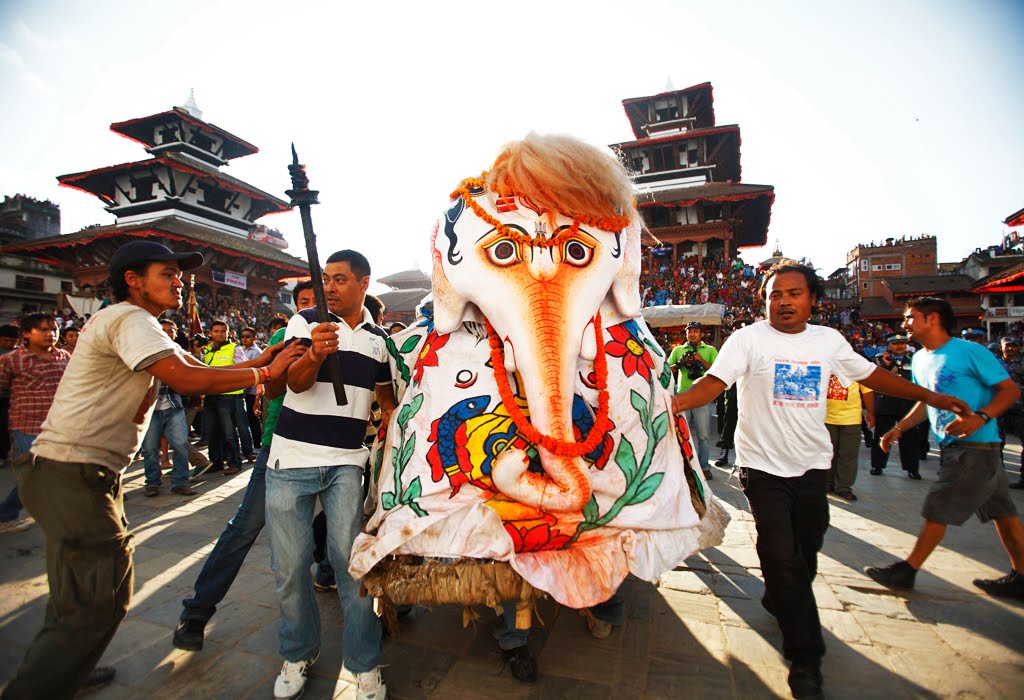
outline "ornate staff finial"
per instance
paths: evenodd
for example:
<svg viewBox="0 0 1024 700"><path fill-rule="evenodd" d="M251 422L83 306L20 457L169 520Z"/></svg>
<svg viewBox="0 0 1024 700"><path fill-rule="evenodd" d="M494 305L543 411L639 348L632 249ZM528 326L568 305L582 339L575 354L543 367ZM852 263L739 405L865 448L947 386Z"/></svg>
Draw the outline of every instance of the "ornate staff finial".
<svg viewBox="0 0 1024 700"><path fill-rule="evenodd" d="M312 284L316 302L318 321L322 323L330 321L330 316L325 293L310 210L311 205L318 204L318 191L309 189L309 181L304 165L299 162L294 142L291 146L293 159L288 168L293 188L285 193L291 198L291 206L299 208ZM336 353L328 356L326 361L334 390L337 405L342 406L347 405L347 401L339 355Z"/></svg>

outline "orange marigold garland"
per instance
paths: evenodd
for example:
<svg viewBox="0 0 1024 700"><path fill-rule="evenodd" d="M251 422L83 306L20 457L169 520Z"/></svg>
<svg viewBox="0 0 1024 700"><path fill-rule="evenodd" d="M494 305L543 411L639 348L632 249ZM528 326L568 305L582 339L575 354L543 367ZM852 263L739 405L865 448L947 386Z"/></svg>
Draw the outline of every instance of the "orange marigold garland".
<svg viewBox="0 0 1024 700"><path fill-rule="evenodd" d="M565 457L579 457L590 453L600 444L612 426L609 416L609 396L607 388L608 370L604 347L603 330L599 310L593 320L596 339L596 357L594 363L598 396L598 406L594 424L585 442L565 441L559 440L543 434L529 422L515 401L504 365L504 354L501 341L489 321L485 321L490 345L490 356L499 393L502 403L522 435L534 445L540 445L553 454Z"/></svg>

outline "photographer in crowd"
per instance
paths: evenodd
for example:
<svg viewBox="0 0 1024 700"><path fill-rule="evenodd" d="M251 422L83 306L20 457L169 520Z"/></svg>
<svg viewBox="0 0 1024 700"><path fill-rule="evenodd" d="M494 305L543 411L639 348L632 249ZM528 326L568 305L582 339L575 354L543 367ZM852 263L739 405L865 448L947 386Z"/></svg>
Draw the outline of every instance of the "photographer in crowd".
<svg viewBox="0 0 1024 700"><path fill-rule="evenodd" d="M703 342L703 326L694 320L686 325L686 342L674 348L668 359L670 367L677 375L676 393L684 392L709 369L717 357L718 351L712 346ZM706 478L710 480L714 477L709 467L709 457L712 445L711 426L711 404L706 404L684 412L686 422L696 438L698 460Z"/></svg>

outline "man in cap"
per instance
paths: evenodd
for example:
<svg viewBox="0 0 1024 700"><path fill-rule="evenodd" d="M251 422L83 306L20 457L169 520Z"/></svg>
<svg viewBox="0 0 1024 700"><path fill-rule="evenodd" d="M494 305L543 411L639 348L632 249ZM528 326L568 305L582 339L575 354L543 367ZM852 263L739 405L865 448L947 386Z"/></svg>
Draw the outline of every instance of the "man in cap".
<svg viewBox="0 0 1024 700"><path fill-rule="evenodd" d="M673 349L668 360L671 369L678 374L676 393L684 392L709 369L719 354L714 347L702 341L703 327L699 322L693 321L686 325L686 342ZM711 434L711 405L702 405L686 411L684 415L690 429L696 437L698 462L708 480L714 475L708 462L712 445Z"/></svg>
<svg viewBox="0 0 1024 700"><path fill-rule="evenodd" d="M204 262L199 252L177 253L152 240L123 244L111 258L110 296L117 302L95 313L82 329L74 357L57 388L53 404L29 452L17 459L18 487L24 503L44 533L49 594L44 625L30 645L18 670L5 688L2 698L72 698L81 687L107 684L114 676L113 668L94 669L128 609L133 585L132 544L124 512L121 474L139 448L154 409L156 379L185 394L227 391L280 378L299 352L286 350L261 369L216 369L206 367L175 344L159 326L158 315L182 307L181 272Z"/></svg>
<svg viewBox="0 0 1024 700"><path fill-rule="evenodd" d="M881 475L887 465L889 456L887 451L880 446L880 438L886 433L912 408L914 402L906 399L877 392L875 396L875 436L871 449L871 475ZM911 358L907 351L907 336L901 332L888 336L886 350L875 357L875 363L884 370L897 375L906 380L911 381ZM899 452L901 465L911 479L920 480L919 466L924 443L927 438L927 426L918 425L899 436Z"/></svg>
<svg viewBox="0 0 1024 700"><path fill-rule="evenodd" d="M1021 354L1021 340L1014 336L1006 336L1001 339L1001 363L1020 390L1024 393L1024 358ZM1014 435L1024 444L1024 401L1018 399L1011 408L998 418L998 422L1000 433L1004 440L1006 435ZM1024 489L1024 449L1022 449L1020 479L1009 484L1010 489L1019 490Z"/></svg>
<svg viewBox="0 0 1024 700"><path fill-rule="evenodd" d="M961 331L961 335L962 339L979 344L984 345L986 344L986 333L981 329L973 326L965 328Z"/></svg>

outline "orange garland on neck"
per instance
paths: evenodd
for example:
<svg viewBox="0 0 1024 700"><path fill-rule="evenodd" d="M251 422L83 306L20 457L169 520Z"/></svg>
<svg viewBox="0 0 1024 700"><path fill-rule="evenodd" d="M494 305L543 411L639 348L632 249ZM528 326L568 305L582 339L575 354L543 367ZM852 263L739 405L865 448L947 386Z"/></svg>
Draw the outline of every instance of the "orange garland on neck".
<svg viewBox="0 0 1024 700"><path fill-rule="evenodd" d="M521 434L534 445L540 445L553 454L565 457L579 457L590 453L599 445L612 426L609 416L609 396L607 388L608 373L600 311L593 318L596 340L596 356L594 364L598 394L598 406L594 424L587 438L583 443L559 440L543 434L531 424L519 407L512 392L504 365L504 354L501 341L489 321L485 320L490 346L490 356L501 401Z"/></svg>
<svg viewBox="0 0 1024 700"><path fill-rule="evenodd" d="M534 246L544 248L559 245L562 238L572 236L578 231L581 224L611 232L620 232L629 225L630 219L624 216L606 217L560 213L573 220L572 226L558 235L550 238L533 238L507 226L487 213L475 200L470 191L475 188L486 189L486 171L478 178L468 178L462 181L459 187L451 193L450 198L460 196L479 218L492 226L497 231L523 245Z"/></svg>

